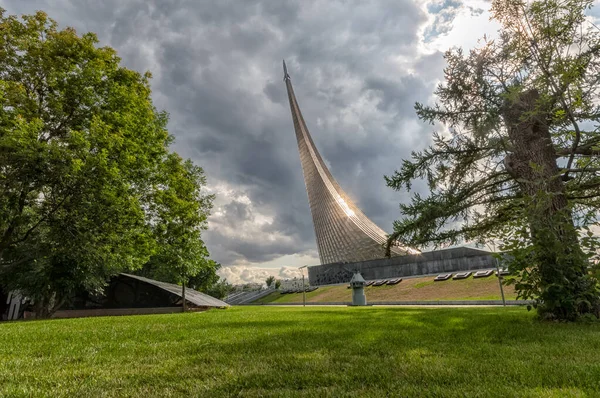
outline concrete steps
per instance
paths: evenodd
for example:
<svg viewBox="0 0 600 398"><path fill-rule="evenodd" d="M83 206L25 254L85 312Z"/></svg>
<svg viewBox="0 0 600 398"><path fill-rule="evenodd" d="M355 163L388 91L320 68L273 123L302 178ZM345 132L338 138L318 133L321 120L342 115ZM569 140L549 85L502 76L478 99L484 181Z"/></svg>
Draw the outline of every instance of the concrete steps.
<svg viewBox="0 0 600 398"><path fill-rule="evenodd" d="M258 291L244 292L235 293L225 298L225 302L231 305L237 305L246 304L263 297L275 291L275 288L270 288Z"/></svg>

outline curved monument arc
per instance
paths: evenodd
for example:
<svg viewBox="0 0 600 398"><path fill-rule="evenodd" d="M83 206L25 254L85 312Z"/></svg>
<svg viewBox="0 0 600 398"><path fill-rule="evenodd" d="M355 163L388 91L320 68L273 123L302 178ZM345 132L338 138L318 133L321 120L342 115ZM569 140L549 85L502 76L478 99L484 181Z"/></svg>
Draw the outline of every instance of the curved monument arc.
<svg viewBox="0 0 600 398"><path fill-rule="evenodd" d="M296 99L289 75L284 61L284 76L303 172L321 263L341 263L372 260L384 257L383 244L388 240L385 232L369 219L364 214L353 202L334 179L321 157L313 141L305 122ZM416 254L420 251L404 246L397 245L392 247L392 255Z"/></svg>

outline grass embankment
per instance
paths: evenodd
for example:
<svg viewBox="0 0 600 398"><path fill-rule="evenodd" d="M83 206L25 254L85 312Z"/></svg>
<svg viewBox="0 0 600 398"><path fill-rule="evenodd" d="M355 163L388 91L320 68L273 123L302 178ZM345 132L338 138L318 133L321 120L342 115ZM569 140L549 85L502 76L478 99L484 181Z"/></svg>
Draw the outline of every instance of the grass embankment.
<svg viewBox="0 0 600 398"><path fill-rule="evenodd" d="M398 301L429 301L452 300L500 300L501 296L497 278L494 276L476 279L472 277L462 280L452 280L437 282L433 281L434 277L408 278L396 285L389 286L385 285L377 287L370 286L365 289L367 302ZM328 302L351 302L351 290L345 285L324 286L306 295L307 302L323 303ZM282 303L299 303L303 301L301 293L282 294L275 292L254 302L254 304ZM510 300L516 300L516 294L513 286L504 286L505 299Z"/></svg>
<svg viewBox="0 0 600 398"><path fill-rule="evenodd" d="M304 396L316 397L331 396L379 397L384 396L466 396L531 397L598 396L600 389L600 324L557 324L539 323L523 308L377 308L319 307L305 308L257 307L237 307L200 313L0 323L0 396L113 396L156 397L179 396L208 397L233 396L266 397Z"/></svg>

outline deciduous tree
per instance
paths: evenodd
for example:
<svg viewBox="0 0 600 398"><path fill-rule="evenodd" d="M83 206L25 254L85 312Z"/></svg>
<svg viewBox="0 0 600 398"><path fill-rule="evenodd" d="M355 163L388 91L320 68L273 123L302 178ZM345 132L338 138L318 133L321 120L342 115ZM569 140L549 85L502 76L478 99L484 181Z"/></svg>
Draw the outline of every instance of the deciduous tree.
<svg viewBox="0 0 600 398"><path fill-rule="evenodd" d="M156 110L151 100L150 77L122 67L115 51L108 47L98 47L96 35L89 33L79 36L70 28L59 30L56 23L42 12L20 18L7 15L0 8L0 281L6 289L17 289L34 301L38 316L47 316L74 292L83 289L93 292L103 288L108 277L124 270L134 270L148 262L164 242L157 238L160 228L171 230L181 217L183 224L194 218L187 213L200 210L199 218L205 218L206 200L199 205L187 196L178 202L173 195L188 195L204 182L201 170L169 151L170 137L166 129L167 115ZM182 244L177 250L171 247L181 263L193 254L203 257L205 249L200 240L192 243L194 232L189 236L177 237Z"/></svg>
<svg viewBox="0 0 600 398"><path fill-rule="evenodd" d="M184 162L177 154L173 153L168 155L160 167L162 171L155 182L156 186L152 191L147 211L151 219L151 228L158 246L156 251L150 260L149 268L154 269L156 274L162 274L161 280L172 281L182 284L183 288L189 283L189 278L197 275L204 269L214 267L215 263L208 259L209 252L201 238L201 232L207 228L207 218L212 204L213 196L204 194L205 178L203 170L188 160Z"/></svg>
<svg viewBox="0 0 600 398"><path fill-rule="evenodd" d="M275 277L271 275L271 276L268 277L265 282L266 282L267 287L271 287L274 283L275 281Z"/></svg>

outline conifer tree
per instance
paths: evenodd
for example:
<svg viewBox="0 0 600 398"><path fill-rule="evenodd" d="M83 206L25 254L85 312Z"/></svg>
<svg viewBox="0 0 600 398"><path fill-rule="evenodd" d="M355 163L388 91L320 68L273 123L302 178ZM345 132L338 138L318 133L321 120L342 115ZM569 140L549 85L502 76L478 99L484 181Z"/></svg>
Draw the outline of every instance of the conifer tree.
<svg viewBox="0 0 600 398"><path fill-rule="evenodd" d="M432 146L423 151L413 153L392 176L386 177L387 185L397 190L411 187L413 180L425 179L432 193L426 198L415 193L410 204L400 206L405 218L396 222L389 243L396 239L418 246L440 246L467 241L486 242L499 240L502 249L510 254L510 266L517 273L516 286L521 298L534 300L540 315L551 318L573 320L584 314L600 314L598 283L587 271L598 247L593 228L597 226L600 202L600 30L585 13L593 4L592 0L545 1L494 0L491 9L492 17L502 25L498 37L492 40L484 37L478 47L466 53L461 49L452 49L446 53L445 81L436 89L437 103L432 106L416 103L416 112L422 120L447 126L447 131L434 134Z"/></svg>

